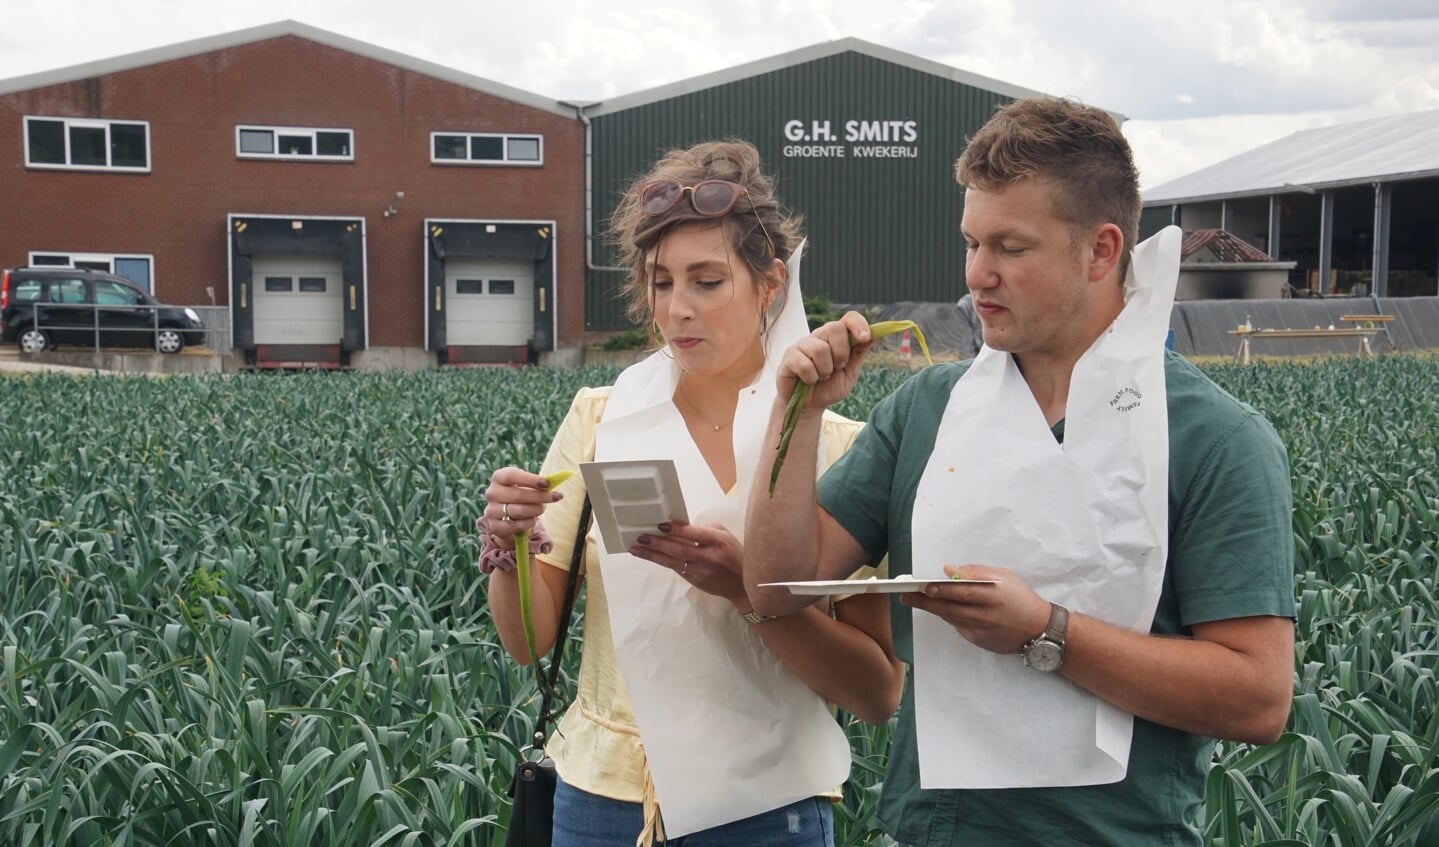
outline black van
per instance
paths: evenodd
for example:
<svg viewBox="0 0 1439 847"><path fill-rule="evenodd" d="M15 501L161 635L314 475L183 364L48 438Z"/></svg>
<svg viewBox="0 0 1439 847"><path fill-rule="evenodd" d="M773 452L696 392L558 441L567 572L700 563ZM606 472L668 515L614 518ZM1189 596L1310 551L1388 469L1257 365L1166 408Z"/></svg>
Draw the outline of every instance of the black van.
<svg viewBox="0 0 1439 847"><path fill-rule="evenodd" d="M205 335L202 320L193 309L162 305L141 288L122 276L81 268L45 266L18 268L6 271L0 285L0 321L4 342L15 342L23 353L43 352L61 345L116 347L151 348L163 353L178 353L187 345L204 345Z"/></svg>

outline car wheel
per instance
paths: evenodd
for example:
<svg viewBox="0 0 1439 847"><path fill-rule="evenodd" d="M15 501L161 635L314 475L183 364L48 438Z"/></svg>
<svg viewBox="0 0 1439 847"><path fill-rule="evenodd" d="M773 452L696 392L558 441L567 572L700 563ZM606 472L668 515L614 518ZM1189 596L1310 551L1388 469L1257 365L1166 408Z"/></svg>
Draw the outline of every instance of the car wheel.
<svg viewBox="0 0 1439 847"><path fill-rule="evenodd" d="M17 343L19 350L23 353L37 353L52 349L53 345L49 336L44 330L32 328L21 331L17 337Z"/></svg>
<svg viewBox="0 0 1439 847"><path fill-rule="evenodd" d="M160 328L156 336L156 350L163 354L179 353L184 348L184 340L180 331L172 328Z"/></svg>

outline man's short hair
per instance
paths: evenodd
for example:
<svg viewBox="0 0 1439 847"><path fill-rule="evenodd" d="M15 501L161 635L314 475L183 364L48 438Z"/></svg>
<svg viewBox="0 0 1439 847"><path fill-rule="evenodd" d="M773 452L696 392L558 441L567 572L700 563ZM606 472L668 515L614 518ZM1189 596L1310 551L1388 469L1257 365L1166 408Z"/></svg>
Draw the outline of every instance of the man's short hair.
<svg viewBox="0 0 1439 847"><path fill-rule="evenodd" d="M955 166L955 178L961 186L996 192L1017 181L1031 177L1055 187L1053 215L1069 224L1077 235L1106 222L1118 225L1125 242L1119 269L1122 282L1138 235L1141 206L1137 171L1130 148L1115 119L1108 112L1065 98L1038 97L1016 101L1001 108L970 140Z"/></svg>

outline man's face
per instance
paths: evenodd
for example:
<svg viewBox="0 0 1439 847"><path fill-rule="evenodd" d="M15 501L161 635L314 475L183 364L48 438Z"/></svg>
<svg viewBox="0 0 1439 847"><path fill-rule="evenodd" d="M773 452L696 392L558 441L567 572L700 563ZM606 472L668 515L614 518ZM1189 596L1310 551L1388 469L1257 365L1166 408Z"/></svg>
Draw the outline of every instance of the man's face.
<svg viewBox="0 0 1439 847"><path fill-rule="evenodd" d="M1079 245L1075 244L1071 226L1053 215L1052 187L1033 179L1024 179L996 191L967 188L961 229L966 241L966 281L983 327L984 340L990 347L1017 355L1070 356L1076 345L1088 346L1083 312L1089 287Z"/></svg>

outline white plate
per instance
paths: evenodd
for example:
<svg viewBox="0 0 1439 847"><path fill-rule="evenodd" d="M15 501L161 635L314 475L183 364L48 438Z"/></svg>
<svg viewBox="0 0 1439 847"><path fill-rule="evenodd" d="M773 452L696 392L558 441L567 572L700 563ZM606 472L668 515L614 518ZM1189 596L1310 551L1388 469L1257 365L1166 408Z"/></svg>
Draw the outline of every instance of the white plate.
<svg viewBox="0 0 1439 847"><path fill-rule="evenodd" d="M829 595L920 592L930 584L999 584L997 579L963 579L957 580L944 578L940 579L885 579L804 581L763 583L759 587L783 587L797 595Z"/></svg>

